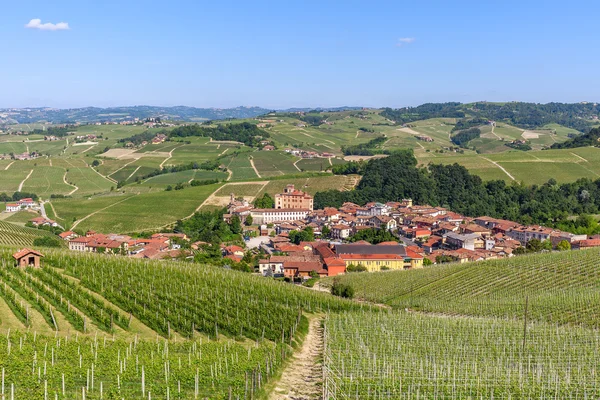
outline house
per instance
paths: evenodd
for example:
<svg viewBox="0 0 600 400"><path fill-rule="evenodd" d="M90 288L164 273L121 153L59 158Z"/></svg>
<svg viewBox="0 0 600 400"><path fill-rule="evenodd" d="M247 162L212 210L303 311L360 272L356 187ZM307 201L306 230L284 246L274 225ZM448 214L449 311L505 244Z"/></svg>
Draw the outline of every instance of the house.
<svg viewBox="0 0 600 400"><path fill-rule="evenodd" d="M472 250L485 248L485 242L479 234L473 233L466 234L448 233L446 236L446 243L452 250L463 249Z"/></svg>
<svg viewBox="0 0 600 400"><path fill-rule="evenodd" d="M521 242L524 246L530 239L537 239L541 241L549 240L550 236L554 231L553 229L541 226L521 226L509 230L506 234L510 237Z"/></svg>
<svg viewBox="0 0 600 400"><path fill-rule="evenodd" d="M335 224L337 225L332 225L330 228L330 232L331 238L336 239L345 239L349 237L351 235L352 229L350 226L342 224Z"/></svg>
<svg viewBox="0 0 600 400"><path fill-rule="evenodd" d="M72 231L67 231L60 233L58 236L62 239L68 241L78 237L79 235Z"/></svg>
<svg viewBox="0 0 600 400"><path fill-rule="evenodd" d="M25 248L13 254L13 258L16 260L17 266L22 268L29 267L39 268L41 258L45 256L37 251L27 248Z"/></svg>
<svg viewBox="0 0 600 400"><path fill-rule="evenodd" d="M58 223L54 221L44 217L37 217L30 220L30 222L35 226L46 226L57 227Z"/></svg>
<svg viewBox="0 0 600 400"><path fill-rule="evenodd" d="M231 246L224 247L223 250L224 255L230 255L242 258L244 255L244 250L242 247L235 245L229 245Z"/></svg>
<svg viewBox="0 0 600 400"><path fill-rule="evenodd" d="M267 145L263 147L263 150L268 151L274 151L275 149L276 148L272 145Z"/></svg>
<svg viewBox="0 0 600 400"><path fill-rule="evenodd" d="M386 215L377 215L372 217L369 221L371 225L378 229L384 229L389 231L396 230L397 226L397 221L393 218Z"/></svg>
<svg viewBox="0 0 600 400"><path fill-rule="evenodd" d="M555 247L562 241L566 241L571 244L578 242L587 241L587 235L578 235L571 233L558 231L551 233L550 238L553 247Z"/></svg>
<svg viewBox="0 0 600 400"><path fill-rule="evenodd" d="M6 212L17 212L21 210L21 208L20 204L14 203L10 203L6 204Z"/></svg>
<svg viewBox="0 0 600 400"><path fill-rule="evenodd" d="M572 249L585 249L595 247L600 247L600 239L585 239L587 240L582 240L572 243Z"/></svg>
<svg viewBox="0 0 600 400"><path fill-rule="evenodd" d="M350 265L360 265L365 267L369 272L390 269L414 269L423 267L423 257L411 250L406 248L406 246L398 244L394 245L377 245L365 244L357 242L353 244L343 244L335 246L335 252L338 257L346 263L346 268Z"/></svg>

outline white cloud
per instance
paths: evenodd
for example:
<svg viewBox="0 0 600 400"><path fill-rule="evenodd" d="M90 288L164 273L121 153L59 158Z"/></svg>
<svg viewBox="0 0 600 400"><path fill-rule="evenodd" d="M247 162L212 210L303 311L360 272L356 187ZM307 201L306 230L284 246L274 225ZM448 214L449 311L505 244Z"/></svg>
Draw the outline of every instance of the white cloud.
<svg viewBox="0 0 600 400"><path fill-rule="evenodd" d="M70 30L68 23L63 22L55 23L57 24L46 22L48 23L42 23L41 19L32 19L24 26L27 28L32 29L47 30L51 31L64 30Z"/></svg>
<svg viewBox="0 0 600 400"><path fill-rule="evenodd" d="M405 37L403 38L399 38L397 43L396 46L399 47L413 43L415 40L415 38L409 37Z"/></svg>

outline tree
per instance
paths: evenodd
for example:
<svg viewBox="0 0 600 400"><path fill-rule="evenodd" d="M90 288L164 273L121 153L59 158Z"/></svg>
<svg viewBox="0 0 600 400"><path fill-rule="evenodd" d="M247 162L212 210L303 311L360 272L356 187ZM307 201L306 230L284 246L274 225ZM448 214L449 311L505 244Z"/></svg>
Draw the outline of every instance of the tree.
<svg viewBox="0 0 600 400"><path fill-rule="evenodd" d="M571 250L571 245L567 240L563 240L559 242L556 248L559 251L564 251Z"/></svg>
<svg viewBox="0 0 600 400"><path fill-rule="evenodd" d="M100 165L100 161L96 159L92 162L91 166L92 164L92 167L96 167Z"/></svg>
<svg viewBox="0 0 600 400"><path fill-rule="evenodd" d="M354 288L348 284L344 284L339 281L339 279L335 279L331 288L331 294L337 296L351 299L352 298L354 297Z"/></svg>
<svg viewBox="0 0 600 400"><path fill-rule="evenodd" d="M275 202L274 204L274 200L268 193L264 193L262 197L255 200L254 205L257 208L263 209L274 208Z"/></svg>
<svg viewBox="0 0 600 400"><path fill-rule="evenodd" d="M289 234L289 238L291 243L299 245L302 242L310 242L314 241L314 231L312 227L306 227L304 230L300 231L291 231Z"/></svg>
<svg viewBox="0 0 600 400"><path fill-rule="evenodd" d="M253 219L251 215L248 215L245 219L245 225L247 226L251 226L253 222Z"/></svg>
<svg viewBox="0 0 600 400"><path fill-rule="evenodd" d="M230 228L232 233L236 234L240 234L242 231L242 227L240 219L238 215L234 215L231 219L230 224Z"/></svg>
<svg viewBox="0 0 600 400"><path fill-rule="evenodd" d="M61 247L61 241L57 238L49 236L43 236L45 237L41 237L34 239L33 244L34 246L49 247Z"/></svg>
<svg viewBox="0 0 600 400"><path fill-rule="evenodd" d="M324 238L328 238L331 232L330 228L328 226L324 226L321 231L321 236Z"/></svg>
<svg viewBox="0 0 600 400"><path fill-rule="evenodd" d="M513 254L518 255L522 255L526 253L526 249L524 247L520 246L514 250Z"/></svg>
<svg viewBox="0 0 600 400"><path fill-rule="evenodd" d="M424 266L428 266L433 265L433 262L428 258L424 258L423 263Z"/></svg>
<svg viewBox="0 0 600 400"><path fill-rule="evenodd" d="M538 252L543 251L544 247L542 243L539 239L533 238L528 241L526 245L526 248L528 252Z"/></svg>

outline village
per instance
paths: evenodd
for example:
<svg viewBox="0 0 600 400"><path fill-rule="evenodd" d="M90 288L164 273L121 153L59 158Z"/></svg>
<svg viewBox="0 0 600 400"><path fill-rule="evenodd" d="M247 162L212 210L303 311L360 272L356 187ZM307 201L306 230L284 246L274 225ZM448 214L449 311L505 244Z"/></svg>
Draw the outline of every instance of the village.
<svg viewBox="0 0 600 400"><path fill-rule="evenodd" d="M571 249L581 249L600 246L600 238L574 234L540 226L525 226L516 222L483 216L472 218L455 213L445 208L414 204L410 199L385 203L371 202L362 206L352 203L345 203L339 208L314 209L314 197L290 184L273 198L274 208L257 208L247 200L232 193L223 220L229 223L235 218L252 222L243 228L244 243L221 243L222 257L230 263L239 263L249 254L259 259L254 271L264 276L303 280L313 277L334 276L353 271L374 271L423 268L428 265L450 262L460 263L505 258L520 254L532 239L550 244L552 249L562 246ZM210 244L202 242L191 242L185 233L155 233L144 238L115 233L105 234L92 231L81 234L68 230L58 233L72 251L104 253L147 259L192 259L194 252ZM6 205L6 213L27 210L36 212L41 209L40 205L29 197ZM56 222L43 216L36 216L27 225L35 227L58 227ZM388 233L385 241L361 241L361 231ZM298 232L311 231L311 241L292 240Z"/></svg>

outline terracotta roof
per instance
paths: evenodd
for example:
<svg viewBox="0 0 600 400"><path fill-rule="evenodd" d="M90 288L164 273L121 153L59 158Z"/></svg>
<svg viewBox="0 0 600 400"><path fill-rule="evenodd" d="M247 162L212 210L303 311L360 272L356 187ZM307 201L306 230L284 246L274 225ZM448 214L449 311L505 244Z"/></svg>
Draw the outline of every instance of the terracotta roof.
<svg viewBox="0 0 600 400"><path fill-rule="evenodd" d="M27 248L25 248L13 254L13 258L18 259L19 259L29 254L34 254L41 257L44 257L44 255L38 251Z"/></svg>

